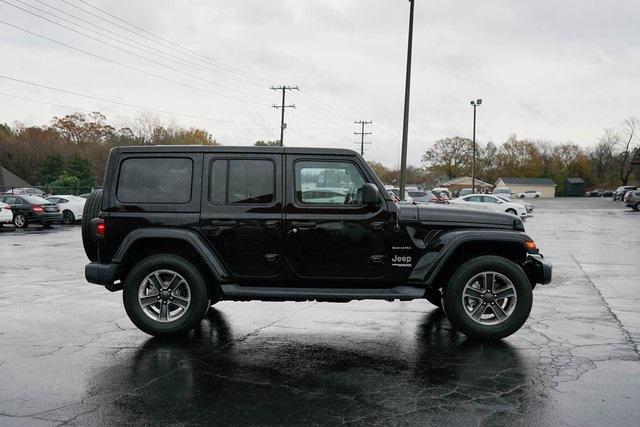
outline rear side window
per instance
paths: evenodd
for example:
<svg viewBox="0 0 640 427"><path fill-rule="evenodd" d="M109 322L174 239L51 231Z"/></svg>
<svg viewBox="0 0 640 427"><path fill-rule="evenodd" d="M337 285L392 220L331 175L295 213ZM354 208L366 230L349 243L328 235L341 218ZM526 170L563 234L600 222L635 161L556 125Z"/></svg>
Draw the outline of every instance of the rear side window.
<svg viewBox="0 0 640 427"><path fill-rule="evenodd" d="M270 160L214 160L211 165L209 198L212 203L220 205L229 204L271 204L275 199L275 164Z"/></svg>
<svg viewBox="0 0 640 427"><path fill-rule="evenodd" d="M131 158L124 160L121 164L120 172L116 195L118 200L125 203L148 203L183 204L191 201L193 161L188 158Z"/></svg>

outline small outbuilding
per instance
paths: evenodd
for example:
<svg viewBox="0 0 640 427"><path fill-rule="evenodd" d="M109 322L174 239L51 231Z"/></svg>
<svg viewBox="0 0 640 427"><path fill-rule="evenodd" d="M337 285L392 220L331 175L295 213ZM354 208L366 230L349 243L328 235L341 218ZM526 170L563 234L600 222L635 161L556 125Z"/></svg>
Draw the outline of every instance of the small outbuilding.
<svg viewBox="0 0 640 427"><path fill-rule="evenodd" d="M543 198L554 198L557 185L552 179L548 178L511 177L501 177L496 181L495 186L502 188L506 187L510 188L512 193L522 193L529 190L537 191L541 193Z"/></svg>
<svg viewBox="0 0 640 427"><path fill-rule="evenodd" d="M579 177L566 177L564 183L563 196L568 197L579 197L585 195L585 183L583 179Z"/></svg>

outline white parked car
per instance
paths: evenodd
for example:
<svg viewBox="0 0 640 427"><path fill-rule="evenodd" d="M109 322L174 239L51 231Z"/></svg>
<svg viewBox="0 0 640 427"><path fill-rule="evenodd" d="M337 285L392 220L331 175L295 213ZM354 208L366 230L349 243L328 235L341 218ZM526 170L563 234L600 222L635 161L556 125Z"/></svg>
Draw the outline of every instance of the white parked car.
<svg viewBox="0 0 640 427"><path fill-rule="evenodd" d="M61 223L69 225L82 219L82 215L86 199L79 196L71 195L52 195L45 200L58 204L63 215Z"/></svg>
<svg viewBox="0 0 640 427"><path fill-rule="evenodd" d="M515 195L519 198L538 198L542 197L542 195L539 191L531 190L526 190L526 191L519 193Z"/></svg>
<svg viewBox="0 0 640 427"><path fill-rule="evenodd" d="M0 203L0 226L7 223L11 223L13 219L13 213L8 204L1 202Z"/></svg>
<svg viewBox="0 0 640 427"><path fill-rule="evenodd" d="M496 211L509 213L520 217L524 217L528 216L526 207L520 203L510 202L493 195L483 194L471 194L451 200L451 204L463 205L466 207L477 207L483 209L487 209Z"/></svg>

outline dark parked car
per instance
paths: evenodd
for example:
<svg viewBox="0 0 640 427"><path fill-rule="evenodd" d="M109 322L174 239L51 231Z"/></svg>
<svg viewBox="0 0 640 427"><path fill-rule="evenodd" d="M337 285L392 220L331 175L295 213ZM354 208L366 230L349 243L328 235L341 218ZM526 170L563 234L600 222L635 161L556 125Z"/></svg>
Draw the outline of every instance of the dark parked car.
<svg viewBox="0 0 640 427"><path fill-rule="evenodd" d="M57 204L52 203L38 196L20 195L5 195L0 197L0 201L10 205L13 215L13 224L18 228L24 228L30 223L39 223L48 228L52 223L59 223L62 219L62 215Z"/></svg>
<svg viewBox="0 0 640 427"><path fill-rule="evenodd" d="M595 189L585 193L585 196L588 197L602 197L604 193L605 190L599 189Z"/></svg>
<svg viewBox="0 0 640 427"><path fill-rule="evenodd" d="M614 192L613 197L613 201L618 200L623 201L625 196L628 191L632 190L636 190L639 189L635 186L621 186Z"/></svg>
<svg viewBox="0 0 640 427"><path fill-rule="evenodd" d="M603 190L602 194L600 195L603 197L613 197L614 191L612 190Z"/></svg>
<svg viewBox="0 0 640 427"><path fill-rule="evenodd" d="M517 331L526 322L532 306L534 286L551 282L551 267L526 233L521 219L505 213L451 208L433 204L423 205L394 203L380 180L362 157L352 150L273 147L140 146L113 148L108 159L103 191L96 191L87 199L82 222L83 245L91 263L84 268L87 281L105 286L110 291L123 290L124 308L135 325L145 332L158 336L183 334L199 325L210 305L222 300L308 301L401 300L426 299L444 308L453 326L474 339L500 339ZM313 188L341 189L335 197L314 193Z"/></svg>
<svg viewBox="0 0 640 427"><path fill-rule="evenodd" d="M636 191L628 191L625 196L624 203L625 201L626 206L633 208L636 212L640 210L640 191L634 190Z"/></svg>

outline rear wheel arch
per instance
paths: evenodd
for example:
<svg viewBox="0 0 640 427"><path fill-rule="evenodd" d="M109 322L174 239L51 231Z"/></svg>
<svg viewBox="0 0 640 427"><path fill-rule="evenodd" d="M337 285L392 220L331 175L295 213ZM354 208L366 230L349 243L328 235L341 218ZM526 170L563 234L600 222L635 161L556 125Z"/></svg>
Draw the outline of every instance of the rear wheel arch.
<svg viewBox="0 0 640 427"><path fill-rule="evenodd" d="M178 237L156 237L148 236L146 237L140 237L130 242L124 250L118 252L118 256L120 260L120 265L118 269L118 275L121 281L124 282L128 274L138 263L147 258L154 255L167 254L176 255L186 259L195 265L203 276L212 301L220 300L221 292L219 284L222 279L219 274L213 270L207 261L206 256L189 241ZM215 254L211 254L208 256L215 256Z"/></svg>

